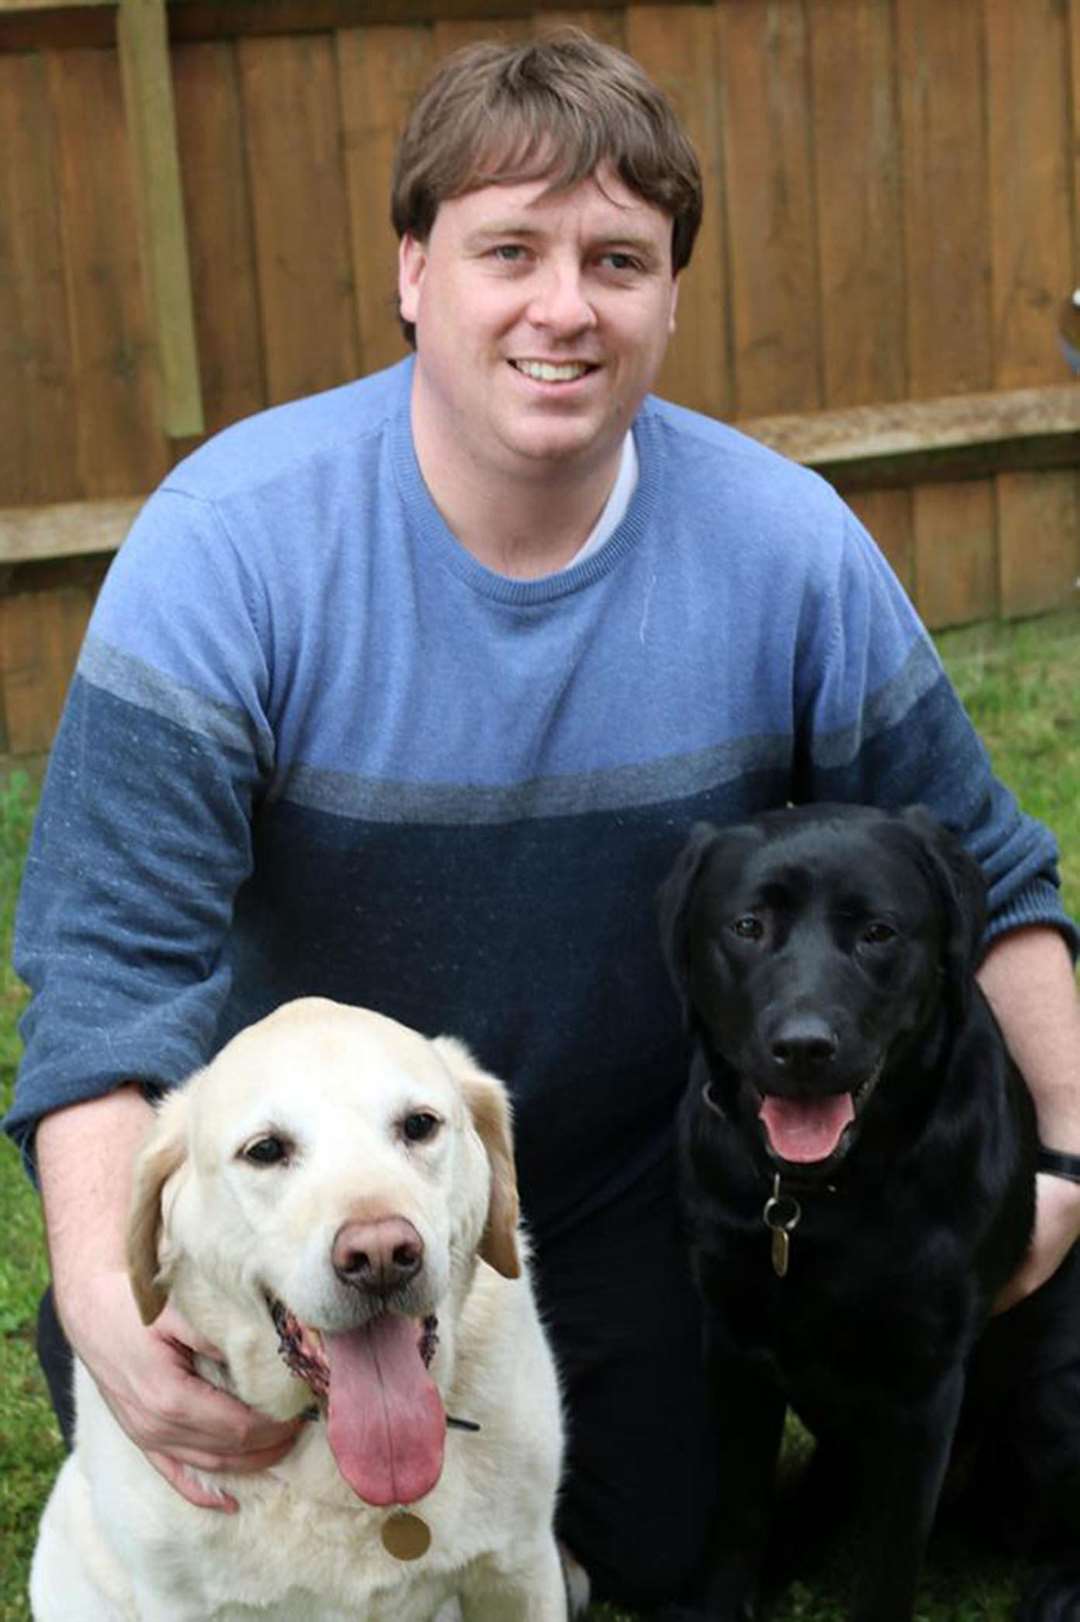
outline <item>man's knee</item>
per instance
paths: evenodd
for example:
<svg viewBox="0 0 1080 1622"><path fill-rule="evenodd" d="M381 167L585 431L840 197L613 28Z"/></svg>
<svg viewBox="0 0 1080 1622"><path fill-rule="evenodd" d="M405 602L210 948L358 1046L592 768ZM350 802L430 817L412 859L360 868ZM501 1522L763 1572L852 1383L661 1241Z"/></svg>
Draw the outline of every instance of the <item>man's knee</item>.
<svg viewBox="0 0 1080 1622"><path fill-rule="evenodd" d="M637 1540L619 1548L594 1551L592 1563L585 1561L594 1599L638 1613L649 1613L655 1609L680 1602L688 1604L699 1590L704 1551L701 1545L676 1547L658 1537L655 1541Z"/></svg>
<svg viewBox="0 0 1080 1622"><path fill-rule="evenodd" d="M698 1590L704 1568L711 1496L704 1483L687 1493L671 1491L671 1482L658 1477L644 1502L599 1504L594 1495L577 1495L571 1482L560 1507L559 1534L588 1572L594 1599L637 1612L645 1612L680 1601L688 1602Z"/></svg>

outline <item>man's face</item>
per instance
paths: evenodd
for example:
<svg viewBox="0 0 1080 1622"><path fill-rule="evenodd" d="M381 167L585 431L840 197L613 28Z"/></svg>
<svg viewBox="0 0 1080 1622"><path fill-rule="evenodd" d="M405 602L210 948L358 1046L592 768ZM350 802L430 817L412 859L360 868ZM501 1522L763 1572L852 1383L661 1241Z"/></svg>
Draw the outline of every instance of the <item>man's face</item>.
<svg viewBox="0 0 1080 1622"><path fill-rule="evenodd" d="M674 322L677 288L671 265L671 219L629 189L609 170L566 191L545 196L545 181L487 186L442 203L426 242L406 236L401 245L399 288L401 314L416 325L418 357L413 417L420 448L472 459L474 472L499 475L579 467L586 470L614 458L639 405L656 378Z"/></svg>

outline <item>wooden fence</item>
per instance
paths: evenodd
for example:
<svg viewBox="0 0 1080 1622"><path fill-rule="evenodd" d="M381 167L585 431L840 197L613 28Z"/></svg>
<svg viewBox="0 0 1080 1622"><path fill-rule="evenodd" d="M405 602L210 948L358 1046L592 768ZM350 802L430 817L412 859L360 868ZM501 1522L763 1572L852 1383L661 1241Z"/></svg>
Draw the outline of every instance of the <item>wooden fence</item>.
<svg viewBox="0 0 1080 1622"><path fill-rule="evenodd" d="M393 308L395 245L386 214L394 137L413 92L442 54L466 40L574 21L632 52L669 90L699 146L709 188L705 224L680 298L679 327L661 385L671 398L737 422L833 479L868 521L931 626L1038 612L1070 600L1080 568L1080 398L1057 345L1057 311L1080 277L1080 0L717 0L711 4L597 4L585 11L500 0L118 0L45 8L39 0L0 0L0 756L30 758L46 750L96 587L141 498L201 436L261 407L379 368L404 352Z"/></svg>

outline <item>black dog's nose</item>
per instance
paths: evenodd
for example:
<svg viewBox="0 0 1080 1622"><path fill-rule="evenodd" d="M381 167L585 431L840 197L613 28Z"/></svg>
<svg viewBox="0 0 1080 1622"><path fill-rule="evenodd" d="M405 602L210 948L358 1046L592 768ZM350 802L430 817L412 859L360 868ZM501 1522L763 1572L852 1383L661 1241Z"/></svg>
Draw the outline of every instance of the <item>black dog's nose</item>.
<svg viewBox="0 0 1080 1622"><path fill-rule="evenodd" d="M394 1216L371 1222L352 1222L344 1224L335 1237L332 1249L332 1265L341 1281L363 1290L385 1295L409 1282L420 1270L424 1253L423 1241L414 1226L404 1218Z"/></svg>
<svg viewBox="0 0 1080 1622"><path fill-rule="evenodd" d="M769 1045L770 1055L776 1065L791 1070L815 1070L823 1068L833 1061L838 1051L838 1043L835 1035L821 1018L806 1015L789 1019L781 1027Z"/></svg>

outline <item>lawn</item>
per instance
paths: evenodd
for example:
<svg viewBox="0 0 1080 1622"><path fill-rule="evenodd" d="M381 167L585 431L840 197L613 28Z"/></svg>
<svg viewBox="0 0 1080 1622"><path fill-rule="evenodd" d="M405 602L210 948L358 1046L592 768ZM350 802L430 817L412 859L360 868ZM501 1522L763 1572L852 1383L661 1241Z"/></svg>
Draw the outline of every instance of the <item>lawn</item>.
<svg viewBox="0 0 1080 1622"><path fill-rule="evenodd" d="M938 639L942 654L992 754L998 772L1016 791L1026 807L1055 828L1062 848L1066 901L1074 915L1080 912L1080 632L1080 613L1071 613L1014 627L985 627L950 633ZM24 1622L30 1613L23 1594L37 1515L62 1454L33 1353L33 1318L46 1271L37 1204L8 1143L0 1144L0 1216L6 1241L0 1254L0 1622ZM918 1622L1005 1622L1014 1593L1008 1569L987 1556L974 1568L962 1551L942 1546L934 1550L924 1586ZM14 1025L22 995L7 964L11 913L32 812L33 792L25 779L14 778L0 794L0 928L4 947L0 978L0 1111L6 1106L18 1052ZM775 1622L832 1622L842 1616L834 1577L814 1588L794 1587ZM597 1610L595 1621L616 1622L615 1613Z"/></svg>

